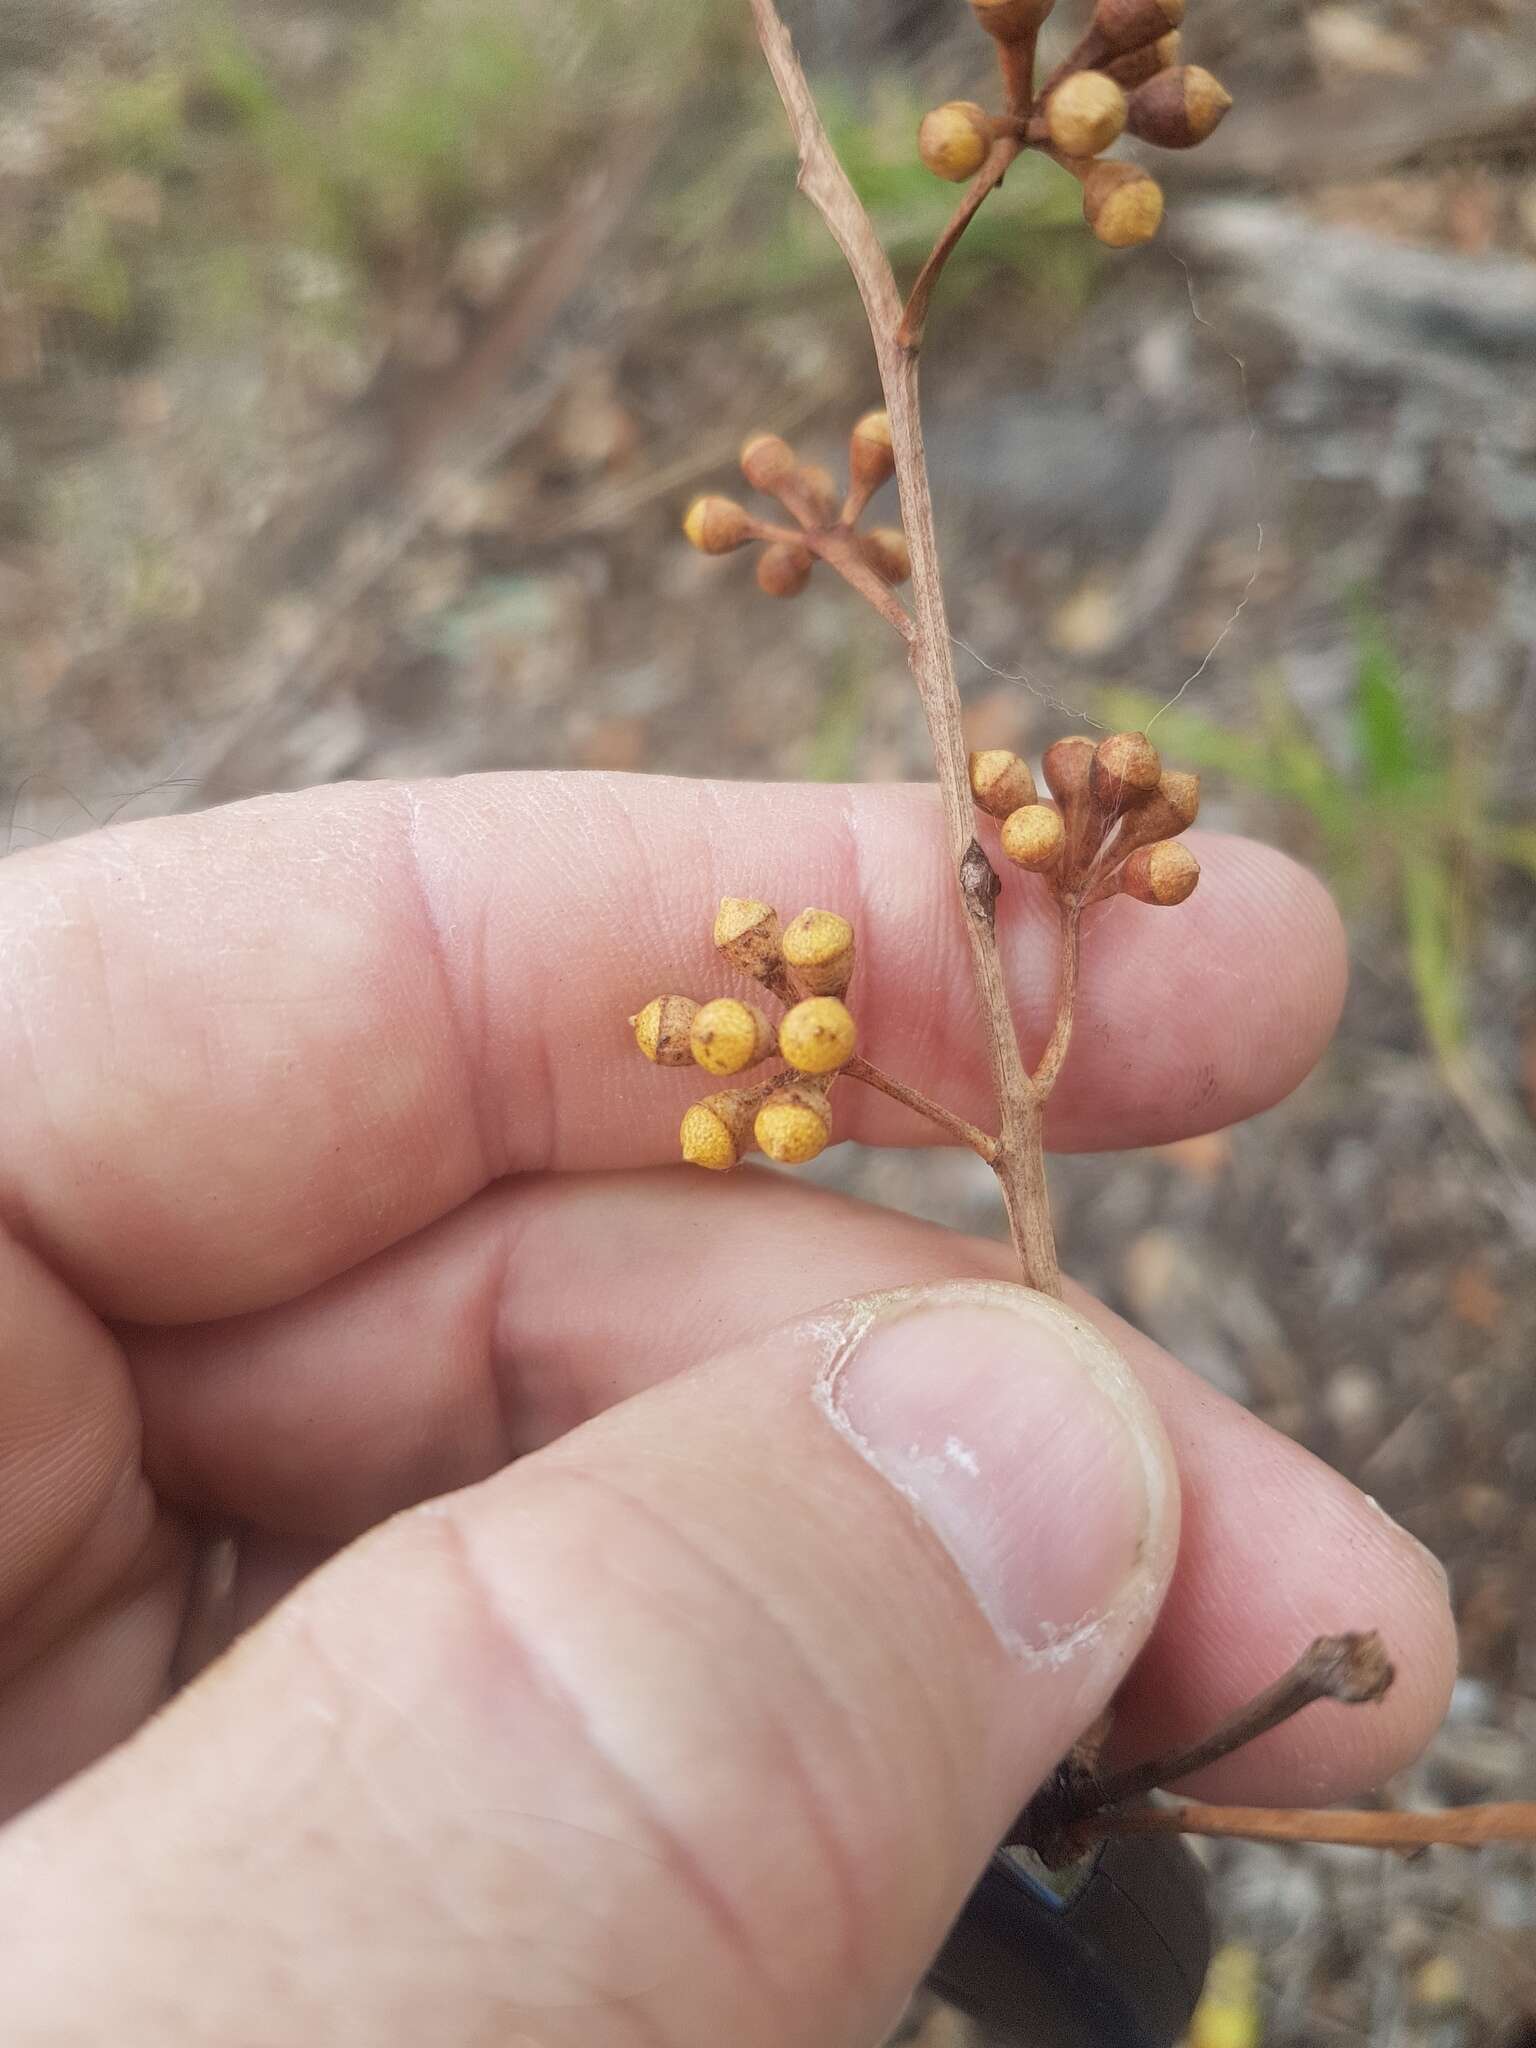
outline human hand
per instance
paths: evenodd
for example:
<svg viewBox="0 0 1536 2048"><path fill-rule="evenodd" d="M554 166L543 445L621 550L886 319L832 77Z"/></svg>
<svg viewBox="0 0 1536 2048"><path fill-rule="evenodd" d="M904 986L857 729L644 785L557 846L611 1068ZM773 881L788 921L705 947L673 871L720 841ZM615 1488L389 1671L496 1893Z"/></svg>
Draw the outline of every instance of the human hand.
<svg viewBox="0 0 1536 2048"><path fill-rule="evenodd" d="M1323 1630L1381 1628L1402 1676L1380 1708L1317 1707L1198 1781L1207 1796L1317 1803L1380 1780L1419 1748L1443 1709L1455 1654L1442 1577L1425 1552L1358 1493L1089 1302L1074 1316L1005 1283L1009 1252L755 1172L724 1181L669 1168L675 1116L615 1020L660 985L713 986L699 906L740 890L859 914L859 1009L871 1055L983 1115L969 980L931 790L768 789L590 777L494 776L442 784L332 789L111 831L9 861L0 873L0 1082L7 1111L0 1252L0 1802L19 1815L0 1836L0 2037L17 2043L298 2044L866 2048L894 2016L1011 1816L1120 1684L1119 1751L1156 1751L1205 1731ZM1055 1143L1084 1150L1159 1142L1256 1112L1300 1080L1333 1028L1343 977L1338 927L1317 886L1273 853L1205 834L1203 882L1170 946L1152 911L1115 905L1116 944L1092 948L1073 1060L1051 1109ZM227 1531L239 1541L231 1613L251 1631L121 1748L172 1689L200 1548ZM1044 1031L1051 934L1009 899L1005 951L1020 1013ZM888 1102L848 1090L842 1134L907 1145L924 1133Z"/></svg>

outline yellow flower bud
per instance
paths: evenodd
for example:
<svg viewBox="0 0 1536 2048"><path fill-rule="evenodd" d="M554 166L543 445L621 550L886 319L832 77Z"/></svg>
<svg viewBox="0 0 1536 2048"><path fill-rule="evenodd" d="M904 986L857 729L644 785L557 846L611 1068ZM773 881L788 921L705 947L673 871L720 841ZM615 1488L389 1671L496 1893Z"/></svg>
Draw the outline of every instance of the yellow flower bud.
<svg viewBox="0 0 1536 2048"><path fill-rule="evenodd" d="M1090 772L1090 788L1095 802L1101 810L1112 815L1129 803L1156 790L1162 771L1160 757L1145 733L1123 732L1107 736L1095 749Z"/></svg>
<svg viewBox="0 0 1536 2048"><path fill-rule="evenodd" d="M708 1072L722 1077L740 1073L769 1055L775 1039L770 1022L757 1008L734 998L720 998L706 1004L695 1015L690 1032L690 1044L693 1060Z"/></svg>
<svg viewBox="0 0 1536 2048"><path fill-rule="evenodd" d="M714 1171L729 1171L751 1145L753 1113L760 1096L755 1092L727 1091L704 1098L685 1113L680 1129L681 1156L689 1163Z"/></svg>
<svg viewBox="0 0 1536 2048"><path fill-rule="evenodd" d="M1172 907L1185 901L1193 892L1198 882L1200 871L1198 860L1182 843L1171 840L1137 848L1129 857L1120 871L1120 891L1140 901L1163 907Z"/></svg>
<svg viewBox="0 0 1536 2048"><path fill-rule="evenodd" d="M684 534L695 548L706 554L717 555L733 551L752 539L752 524L745 510L732 500L719 496L702 496L692 503L683 523Z"/></svg>
<svg viewBox="0 0 1536 2048"><path fill-rule="evenodd" d="M690 1033L698 1006L692 999L680 996L666 996L655 999L629 1020L638 1046L644 1055L655 1064L671 1067L692 1064Z"/></svg>
<svg viewBox="0 0 1536 2048"><path fill-rule="evenodd" d="M831 1118L824 1090L804 1083L791 1083L771 1094L758 1111L754 1125L755 1140L767 1157L781 1164L797 1165L809 1162L825 1149L831 1138Z"/></svg>
<svg viewBox="0 0 1536 2048"><path fill-rule="evenodd" d="M1231 96L1209 70L1197 65L1163 70L1136 89L1129 103L1127 124L1133 134L1157 146L1173 149L1192 148L1210 137L1232 105Z"/></svg>
<svg viewBox="0 0 1536 2048"><path fill-rule="evenodd" d="M1103 160L1092 167L1084 181L1084 216L1096 237L1108 247L1119 248L1138 246L1155 238L1164 214L1164 195L1156 180L1136 165Z"/></svg>
<svg viewBox="0 0 1536 2048"><path fill-rule="evenodd" d="M1070 75L1051 93L1046 103L1045 119L1052 142L1064 155L1079 159L1095 157L1116 140L1126 127L1127 97L1120 85L1103 73L1087 70Z"/></svg>
<svg viewBox="0 0 1536 2048"><path fill-rule="evenodd" d="M814 566L814 558L808 549L788 542L775 542L766 547L758 558L755 575L759 586L769 596L786 599L797 597L806 587Z"/></svg>
<svg viewBox="0 0 1536 2048"><path fill-rule="evenodd" d="M859 550L869 567L888 584L899 585L909 579L911 574L911 556L904 533L898 528L876 528L858 537Z"/></svg>
<svg viewBox="0 0 1536 2048"><path fill-rule="evenodd" d="M855 1020L841 1001L832 996L818 996L802 1001L790 1009L781 1020L778 1037L779 1051L788 1065L805 1074L833 1073L851 1058L857 1045Z"/></svg>
<svg viewBox="0 0 1536 2048"><path fill-rule="evenodd" d="M1026 871L1039 872L1048 869L1059 860L1064 843L1065 833L1061 814L1050 804L1032 803L1017 809L1004 821L1000 835L1002 850L1010 862Z"/></svg>
<svg viewBox="0 0 1536 2048"><path fill-rule="evenodd" d="M992 139L990 120L981 106L969 101L952 101L929 111L923 118L918 131L918 148L921 161L930 172L950 182L965 182L981 168L991 151Z"/></svg>
<svg viewBox="0 0 1536 2048"><path fill-rule="evenodd" d="M1010 750L991 749L971 753L969 757L969 778L973 797L980 808L992 816L1003 819L1023 806L1033 804L1037 794L1032 774L1027 763Z"/></svg>
<svg viewBox="0 0 1536 2048"><path fill-rule="evenodd" d="M1092 24L1108 49L1116 53L1127 52L1159 40L1169 32L1180 28L1185 12L1185 0L1097 0Z"/></svg>
<svg viewBox="0 0 1536 2048"><path fill-rule="evenodd" d="M738 972L758 981L770 982L778 975L782 964L781 931L777 912L767 904L749 899L724 898L721 903L713 929L713 943L724 960Z"/></svg>
<svg viewBox="0 0 1536 2048"><path fill-rule="evenodd" d="M783 955L797 985L811 995L841 997L848 988L855 962L855 933L847 919L829 911L806 908L788 925L783 936Z"/></svg>
<svg viewBox="0 0 1536 2048"><path fill-rule="evenodd" d="M885 411L876 410L865 414L856 423L850 435L849 465L851 482L867 494L871 494L885 483L895 473L890 421Z"/></svg>

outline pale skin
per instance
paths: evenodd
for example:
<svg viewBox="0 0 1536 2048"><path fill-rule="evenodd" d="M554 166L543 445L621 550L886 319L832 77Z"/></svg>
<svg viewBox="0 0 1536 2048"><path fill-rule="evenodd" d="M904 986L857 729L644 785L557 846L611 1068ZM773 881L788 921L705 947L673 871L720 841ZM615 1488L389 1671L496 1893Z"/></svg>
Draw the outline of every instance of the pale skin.
<svg viewBox="0 0 1536 2048"><path fill-rule="evenodd" d="M697 1076L659 1075L636 1055L622 1020L654 992L736 993L708 946L713 905L726 893L842 910L858 927L861 965L849 998L870 1058L975 1120L988 1110L966 955L933 791L761 789L603 777L497 776L330 790L100 833L0 867L0 1102L0 1803L1 2035L30 2042L472 2043L868 2048L1014 1813L1129 1665L1115 1745L1124 1758L1191 1740L1268 1681L1315 1632L1379 1628L1401 1675L1378 1708L1317 1707L1191 1784L1205 1799L1315 1805L1372 1787L1421 1748L1443 1709L1455 1657L1443 1580L1426 1553L1353 1489L1090 1303L1162 1415L1184 1501L1179 1556L1094 1679L1022 1668L1001 1650L951 1559L801 1396L815 1369L807 1313L869 1290L1011 1276L1010 1251L749 1171L723 1180L666 1165ZM1335 1023L1344 974L1338 922L1315 882L1262 848L1197 833L1203 887L1173 916L1124 902L1093 913L1073 1053L1050 1109L1054 1146L1096 1150L1166 1141L1261 1111L1306 1075ZM214 1529L239 1535L233 1617L250 1632L123 1748L172 1689L196 1557ZM998 930L1026 1047L1049 1032L1054 919L1025 881L1004 895ZM839 1091L840 1135L912 1145L929 1135L907 1110L851 1085Z"/></svg>

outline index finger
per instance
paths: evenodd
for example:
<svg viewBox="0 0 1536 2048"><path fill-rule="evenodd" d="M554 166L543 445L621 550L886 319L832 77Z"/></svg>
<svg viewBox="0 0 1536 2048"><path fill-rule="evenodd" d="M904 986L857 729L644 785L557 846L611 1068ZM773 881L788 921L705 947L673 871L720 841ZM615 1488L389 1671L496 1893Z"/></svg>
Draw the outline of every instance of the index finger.
<svg viewBox="0 0 1536 2048"><path fill-rule="evenodd" d="M10 965L0 987L0 1095L8 1109L0 1199L17 1229L104 1313L141 1320L196 1320L265 1306L311 1287L444 1214L495 1178L513 1171L646 1164L675 1156L677 1118L703 1077L657 1073L636 1054L623 1019L657 992L720 993L732 987L709 944L713 909L723 893L841 910L857 924L863 959L851 993L867 1054L977 1120L990 1115L966 949L933 789L729 785L547 773L332 788L129 826L13 858L0 873L0 921ZM1333 1028L1344 980L1338 923L1319 885L1283 857L1238 840L1207 841L1205 885L1174 919L1130 902L1111 905L1089 940L1075 1049L1053 1109L1052 1141L1081 1150L1157 1142L1247 1116L1279 1098L1309 1069ZM1053 1005L1055 935L1042 891L1027 879L1006 888L999 914L1007 970L1026 1042L1044 1039ZM839 1109L841 1135L912 1144L926 1134L906 1113L848 1086Z"/></svg>

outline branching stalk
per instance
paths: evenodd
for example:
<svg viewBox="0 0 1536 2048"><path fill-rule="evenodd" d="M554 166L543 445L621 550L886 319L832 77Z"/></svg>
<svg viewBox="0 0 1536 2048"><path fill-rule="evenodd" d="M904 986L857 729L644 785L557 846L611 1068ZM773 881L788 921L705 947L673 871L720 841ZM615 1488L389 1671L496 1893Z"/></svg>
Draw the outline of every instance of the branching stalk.
<svg viewBox="0 0 1536 2048"><path fill-rule="evenodd" d="M1395 1674L1379 1637L1375 1633L1317 1638L1288 1671L1202 1740L1174 1754L1153 1759L1103 1780L1096 1786L1096 1804L1108 1808L1141 1798L1161 1786L1173 1784L1225 1759L1318 1701L1332 1700L1347 1704L1368 1704L1386 1696Z"/></svg>
<svg viewBox="0 0 1536 2048"><path fill-rule="evenodd" d="M1069 1050L1074 1023L1081 957L1081 902L1074 897L1061 900L1061 929L1058 980L1057 1013L1051 1036L1032 1077L1035 1093L1041 1102L1048 1098L1056 1083Z"/></svg>
<svg viewBox="0 0 1536 2048"><path fill-rule="evenodd" d="M995 929L996 876L976 840L959 695L953 668L921 424L916 353L902 339L904 310L887 255L832 146L774 0L751 0L755 25L799 151L799 185L819 211L850 267L868 319L887 410L905 531L912 558L913 608L910 659L933 749L950 853L962 899L1001 1129L994 1164L1025 1281L1043 1292L1061 1295L1061 1281L1045 1186L1040 1102L1025 1066L1004 982Z"/></svg>
<svg viewBox="0 0 1536 2048"><path fill-rule="evenodd" d="M915 1089L889 1075L857 1054L840 1069L843 1077L862 1082L932 1122L959 1143L974 1151L989 1164L994 1164L998 1149L997 1140Z"/></svg>
<svg viewBox="0 0 1536 2048"><path fill-rule="evenodd" d="M985 164L978 172L924 264L912 289L895 335L900 346L914 354L920 349L932 296L943 271L975 215L990 194L1001 184L1006 174L1025 146L1024 136L1005 133L998 137Z"/></svg>

